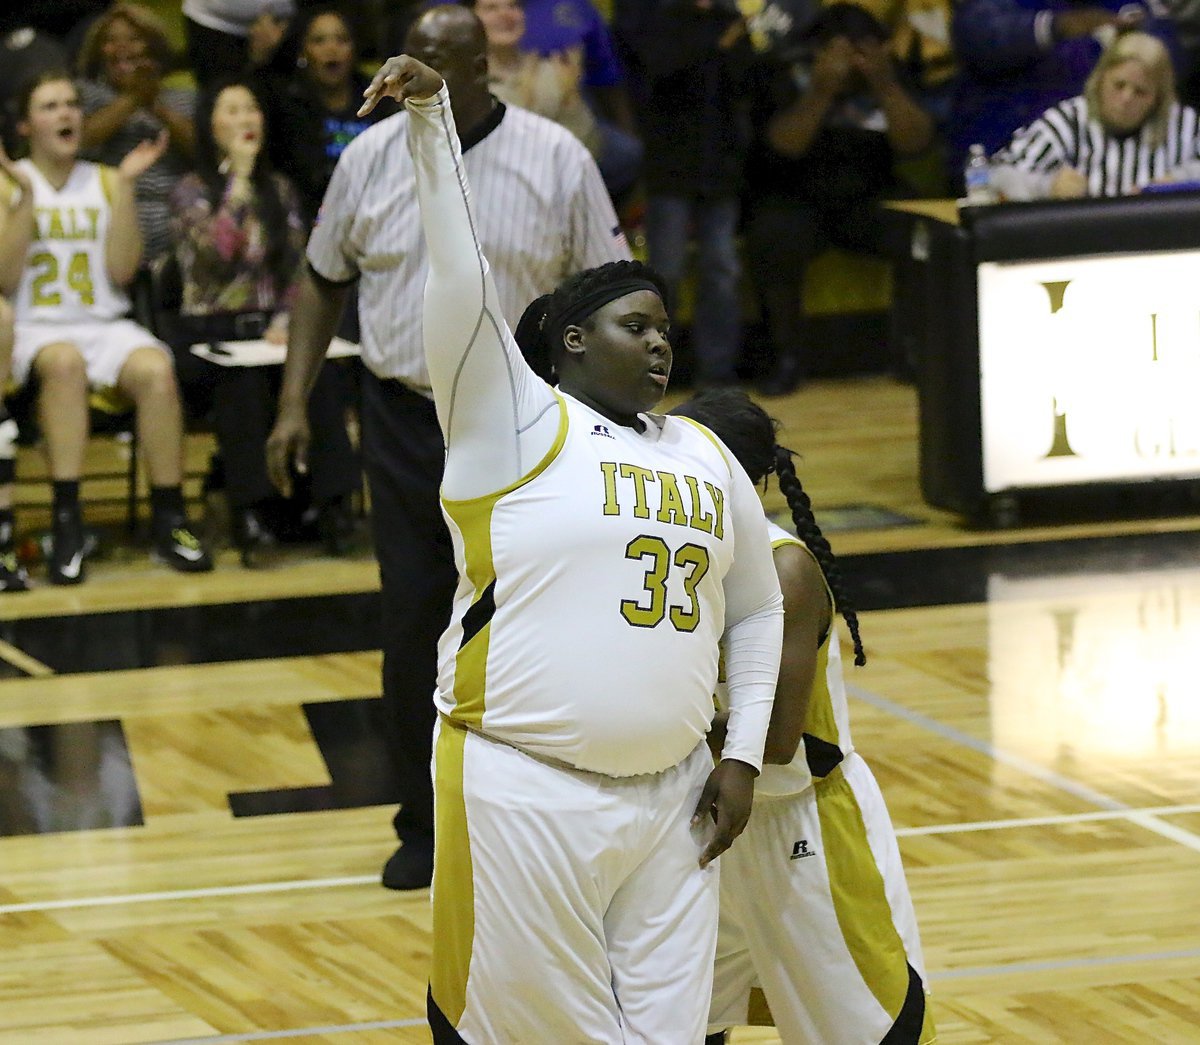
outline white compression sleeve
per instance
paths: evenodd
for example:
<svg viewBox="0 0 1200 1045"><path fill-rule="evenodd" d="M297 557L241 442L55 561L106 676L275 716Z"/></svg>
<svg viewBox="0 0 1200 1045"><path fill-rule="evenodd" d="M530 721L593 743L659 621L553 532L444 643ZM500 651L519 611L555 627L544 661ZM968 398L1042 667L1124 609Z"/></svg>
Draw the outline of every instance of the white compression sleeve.
<svg viewBox="0 0 1200 1045"><path fill-rule="evenodd" d="M405 102L411 119L409 140L414 162L422 225L429 255L429 270L424 303L424 344L438 417L448 447L443 490L447 498L460 499L487 495L520 480L537 465L554 441L559 421L555 393L525 364L500 311L497 293L479 242L459 142L445 84L435 97Z"/></svg>
<svg viewBox="0 0 1200 1045"><path fill-rule="evenodd" d="M722 758L734 758L761 769L763 751L777 684L783 629L783 602L762 503L744 471L729 453L732 476L729 516L735 529L734 562L724 580L726 603L726 627L722 642L724 647L729 719Z"/></svg>

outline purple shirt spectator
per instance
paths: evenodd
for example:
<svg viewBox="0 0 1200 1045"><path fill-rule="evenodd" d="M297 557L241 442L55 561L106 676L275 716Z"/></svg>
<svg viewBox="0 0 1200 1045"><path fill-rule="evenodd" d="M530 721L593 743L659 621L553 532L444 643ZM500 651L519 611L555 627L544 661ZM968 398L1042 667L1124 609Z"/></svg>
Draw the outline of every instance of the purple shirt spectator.
<svg viewBox="0 0 1200 1045"><path fill-rule="evenodd" d="M584 87L612 87L622 82L622 70L615 53L609 29L602 16L589 0L525 0L526 32L521 45L524 50L548 54L582 44L585 61L583 82Z"/></svg>
<svg viewBox="0 0 1200 1045"><path fill-rule="evenodd" d="M1130 3L1125 0L1095 0L1086 6L1066 0L961 0L956 8L951 32L962 71L950 127L952 162L960 162L971 143L982 143L989 154L1006 144L1016 130L1035 119L1056 102L1079 94L1103 47L1092 33L1066 28L1057 16L1078 16L1085 11L1110 11L1115 18L1120 11L1122 23L1160 37L1174 55L1179 54L1174 30L1158 0ZM1099 29L1097 35L1112 31L1107 27Z"/></svg>

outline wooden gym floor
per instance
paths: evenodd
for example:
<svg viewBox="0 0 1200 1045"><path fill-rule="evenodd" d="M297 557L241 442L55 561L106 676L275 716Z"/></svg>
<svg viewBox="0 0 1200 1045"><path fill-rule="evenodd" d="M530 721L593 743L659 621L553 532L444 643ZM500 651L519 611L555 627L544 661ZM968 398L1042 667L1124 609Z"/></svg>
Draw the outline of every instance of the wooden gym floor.
<svg viewBox="0 0 1200 1045"><path fill-rule="evenodd" d="M379 868L392 850L390 785L378 734L377 580L368 551L335 562L297 545L266 570L244 571L227 549L211 576L171 575L119 541L79 589L38 589L0 598L0 1043L404 1043L429 1041L422 1014L431 933L427 893L395 894L378 886ZM856 744L875 769L893 814L918 911L941 1043L1200 1043L1200 516L1145 515L1114 522L1050 522L995 534L920 503L913 389L883 377L815 383L770 406L787 424L782 440L803 453L801 472L859 597L870 665L849 671ZM20 526L39 526L45 497L38 483L22 484ZM746 1029L734 1041L775 1042L771 1029ZM207 447L194 443L192 472L200 471ZM24 455L20 473L36 476L36 456ZM104 440L93 452L120 455L121 445Z"/></svg>

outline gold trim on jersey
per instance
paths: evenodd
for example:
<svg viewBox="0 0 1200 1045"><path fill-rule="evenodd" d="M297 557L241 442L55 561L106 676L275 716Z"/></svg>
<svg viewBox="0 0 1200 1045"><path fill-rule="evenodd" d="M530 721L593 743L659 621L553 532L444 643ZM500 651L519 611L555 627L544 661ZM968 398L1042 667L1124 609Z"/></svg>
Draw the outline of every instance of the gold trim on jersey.
<svg viewBox="0 0 1200 1045"><path fill-rule="evenodd" d="M910 980L907 953L894 921L883 878L869 844L866 826L855 793L839 765L826 777L815 782L816 803L833 906L844 941L867 988L894 1021L899 1015L909 992ZM920 1039L922 1043L934 1040L932 1017L927 1005Z"/></svg>
<svg viewBox="0 0 1200 1045"><path fill-rule="evenodd" d="M559 407L559 424L554 442L539 463L528 473L513 483L493 493L474 498L457 500L442 498L443 507L461 533L465 574L473 589L472 605L496 580L491 540L491 523L493 512L501 499L539 476L559 454L565 444L569 421L565 400L555 392ZM486 669L489 649L491 620L461 646L456 655L453 687L455 707L451 717L478 728L482 725L486 701Z"/></svg>
<svg viewBox="0 0 1200 1045"><path fill-rule="evenodd" d="M118 188L119 173L116 168L98 163L100 183L105 198L111 207L114 202Z"/></svg>
<svg viewBox="0 0 1200 1045"><path fill-rule="evenodd" d="M443 722L436 744L435 861L432 898L432 929L435 957L430 970L430 991L439 1008L452 1025L457 1026L465 1009L467 984L473 947L474 923L473 868L463 786L466 731L460 728L447 728Z"/></svg>
<svg viewBox="0 0 1200 1045"><path fill-rule="evenodd" d="M560 452L565 444L569 418L565 400L557 391L552 390L558 402L559 410L559 424L555 440L539 463L526 474L500 490L472 498L460 499L441 498L443 504L452 512L460 507L492 502L522 487L542 473Z"/></svg>
<svg viewBox="0 0 1200 1045"><path fill-rule="evenodd" d="M670 415L686 422L694 427L707 437L718 450L732 476L733 469L727 449L713 432L701 423L689 417L677 415Z"/></svg>

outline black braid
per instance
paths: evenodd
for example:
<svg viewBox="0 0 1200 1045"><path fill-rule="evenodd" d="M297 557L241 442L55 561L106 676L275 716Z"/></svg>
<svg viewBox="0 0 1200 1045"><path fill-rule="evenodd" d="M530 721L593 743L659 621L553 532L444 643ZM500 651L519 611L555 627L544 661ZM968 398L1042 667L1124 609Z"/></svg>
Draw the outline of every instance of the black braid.
<svg viewBox="0 0 1200 1045"><path fill-rule="evenodd" d="M666 285L662 278L646 264L635 260L622 260L583 270L567 278L552 292L536 299L526 308L517 325L514 337L525 359L536 373L551 384L557 384L556 365L561 356L563 345L550 345L547 335L555 327L555 318L564 316L580 301L603 286L632 279L644 279L656 285L665 306L667 302Z"/></svg>
<svg viewBox="0 0 1200 1045"><path fill-rule="evenodd" d="M860 635L857 614L845 589L840 568L829 543L818 526L812 511L810 499L801 484L792 462L793 451L778 445L775 440L779 424L743 392L735 389L715 389L700 394L674 408L670 413L692 418L710 428L732 452L755 484L774 472L791 511L797 534L811 551L822 571L832 593L835 606L845 619L853 639L854 663L859 666L865 665L866 658Z"/></svg>
<svg viewBox="0 0 1200 1045"><path fill-rule="evenodd" d="M775 451L775 469L779 486L788 503L797 533L816 558L833 595L835 606L845 619L853 641L855 666L863 666L867 662L861 639L857 614L844 589L842 574L831 547L816 521L812 511L810 498L802 486L792 461L793 451L776 444Z"/></svg>

